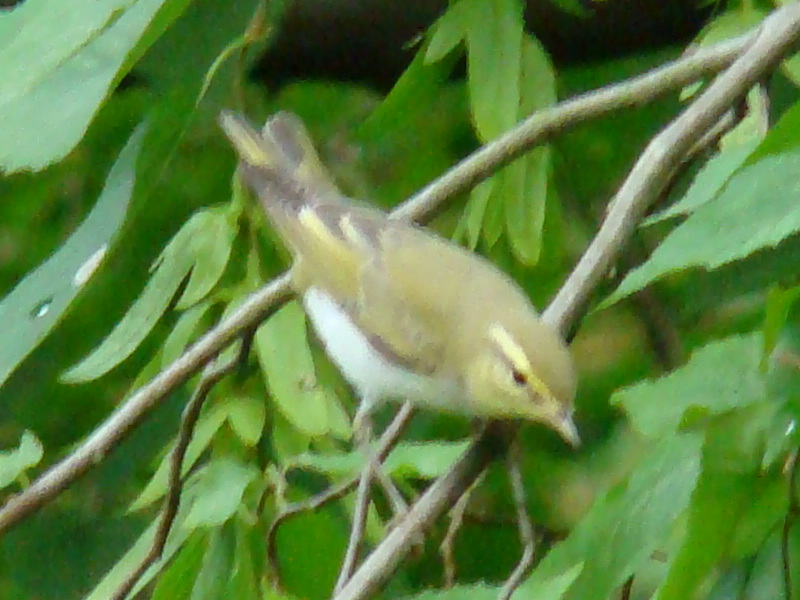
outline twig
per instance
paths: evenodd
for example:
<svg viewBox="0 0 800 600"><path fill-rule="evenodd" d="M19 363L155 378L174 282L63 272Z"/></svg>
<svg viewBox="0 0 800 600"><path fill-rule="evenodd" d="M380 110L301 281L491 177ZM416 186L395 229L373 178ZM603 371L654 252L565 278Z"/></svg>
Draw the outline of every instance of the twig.
<svg viewBox="0 0 800 600"><path fill-rule="evenodd" d="M412 197L391 214L397 218L417 219L419 215L432 213L447 200L466 192L504 166L553 135L585 122L624 108L639 106L709 75L713 75L729 66L754 40L755 30L742 36L710 47L699 49L692 54L625 81L607 86L559 103L552 107L536 112L501 136L473 153Z"/></svg>
<svg viewBox="0 0 800 600"><path fill-rule="evenodd" d="M365 532L370 502L370 494L375 468L372 456L367 456L367 463L359 477L354 503L354 507L350 532L344 558L334 588L334 594L339 592L349 580L354 570Z"/></svg>
<svg viewBox="0 0 800 600"><path fill-rule="evenodd" d="M785 600L792 600L793 594L793 585L791 569L790 540L791 529L800 510L800 500L798 497L797 487L800 470L800 463L797 452L791 455L789 467L789 477L788 481L789 487L788 493L789 503L783 525L781 537L781 550L782 566Z"/></svg>
<svg viewBox="0 0 800 600"><path fill-rule="evenodd" d="M708 48L642 75L565 102L530 117L498 139L480 149L454 167L394 211L394 216L419 220L427 218L445 202L464 192L525 151L556 133L619 109L642 104L725 68L748 46L753 37L752 33ZM181 356L131 396L74 451L37 478L26 490L8 500L0 510L0 534L4 533L59 495L65 489L104 458L156 406L245 330L259 323L290 297L288 275L284 274L247 298L239 309L206 334Z"/></svg>
<svg viewBox="0 0 800 600"><path fill-rule="evenodd" d="M486 471L484 470L475 480L471 486L462 494L450 512L450 521L446 533L440 546L440 551L442 556L444 571L444 588L450 588L455 584L456 574L456 567L454 555L455 540L463 524L465 516L473 490L478 486Z"/></svg>
<svg viewBox="0 0 800 600"><path fill-rule="evenodd" d="M758 35L750 39L752 43L731 66L712 83L690 106L650 143L615 196L611 209L597 234L557 295L544 314L544 319L565 334L575 325L592 292L629 238L636 224L671 176L682 155L721 117L728 108L789 50L800 32L800 3L791 3L776 10L762 22ZM360 600L369 597L395 569L406 552L408 542L436 520L469 485L483 468L497 453L505 450L505 443L493 443L492 438L502 426L498 423L492 423L485 434L471 446L441 478L434 482L409 510L406 519L388 535L366 559L342 591L335 596L335 600Z"/></svg>
<svg viewBox="0 0 800 600"><path fill-rule="evenodd" d="M534 562L536 545L535 532L528 514L525 488L521 468L521 452L519 439L517 436L511 444L507 457L507 464L508 472L516 514L520 539L522 544L523 552L517 565L503 586L498 596L498 600L509 600L514 592L529 572Z"/></svg>
<svg viewBox="0 0 800 600"><path fill-rule="evenodd" d="M124 600L147 570L161 558L171 529L178 512L183 481L182 474L183 461L201 411L210 391L225 375L234 370L241 359L237 357L220 366L208 365L190 400L184 410L175 446L171 454L168 483L168 491L164 503L161 518L149 551L139 564L120 585L109 600Z"/></svg>
<svg viewBox="0 0 800 600"><path fill-rule="evenodd" d="M242 333L265 318L290 297L288 287L289 275L283 275L250 296L225 320L202 337L183 354L149 382L140 388L121 405L73 452L51 467L22 492L10 498L0 510L0 536L53 499L88 470L102 461L110 451L142 421L147 414L172 392L186 381Z"/></svg>
<svg viewBox="0 0 800 600"><path fill-rule="evenodd" d="M613 258L627 239L653 199L668 182L684 156L714 125L738 98L754 85L796 42L800 23L800 5L793 3L780 8L764 19L758 34L749 48L725 71L676 119L653 139L642 154L612 201L608 215L598 233L545 313L545 318L562 332L566 332L585 306L591 293L606 272Z"/></svg>
<svg viewBox="0 0 800 600"><path fill-rule="evenodd" d="M313 511L328 503L342 498L353 490L360 480L360 475L356 475L309 499L288 505L273 521L267 533L267 558L272 570L276 575L280 584L280 578L277 555L276 535L279 527L283 522L292 517L303 512ZM412 404L405 402L378 440L376 451L376 460L383 462L394 446L413 415L414 409Z"/></svg>

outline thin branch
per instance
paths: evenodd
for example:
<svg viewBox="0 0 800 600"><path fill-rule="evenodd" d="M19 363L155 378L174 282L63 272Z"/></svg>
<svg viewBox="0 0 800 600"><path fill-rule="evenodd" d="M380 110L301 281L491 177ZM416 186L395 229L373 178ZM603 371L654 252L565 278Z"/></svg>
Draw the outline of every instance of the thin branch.
<svg viewBox="0 0 800 600"><path fill-rule="evenodd" d="M171 529L178 512L183 481L182 472L183 461L201 411L210 391L224 376L234 370L240 360L238 356L219 367L209 364L191 398L184 410L175 446L170 456L170 464L167 495L165 499L161 518L149 551L139 564L120 585L109 600L124 600L149 568L161 558Z"/></svg>
<svg viewBox="0 0 800 600"><path fill-rule="evenodd" d="M565 335L575 325L591 294L607 271L608 267L628 240L634 228L658 193L668 182L682 156L719 120L732 103L759 80L794 44L800 32L800 3L791 3L775 11L763 21L751 44L734 63L711 84L691 105L648 145L618 192L600 229L560 291L543 315L546 320ZM410 509L405 520L388 535L367 558L335 600L360 600L371 596L396 568L406 552L409 541L429 526L463 493L491 459L506 448L506 444L494 437L502 431L502 423L491 423L484 435L471 446L441 478L434 482Z"/></svg>
<svg viewBox="0 0 800 600"><path fill-rule="evenodd" d="M339 592L349 580L355 568L361 546L363 541L370 502L370 494L373 480L374 464L372 457L368 455L367 463L359 477L357 486L350 532L344 558L334 588L334 594Z"/></svg>
<svg viewBox="0 0 800 600"><path fill-rule="evenodd" d="M0 510L0 536L53 499L88 470L104 460L108 453L138 425L149 412L244 332L265 318L290 297L287 275L283 275L246 299L240 307L221 323L202 337L183 354L149 382L140 388L121 405L74 451L37 478L27 489L8 500Z"/></svg>
<svg viewBox="0 0 800 600"><path fill-rule="evenodd" d="M475 481L461 496L450 511L450 520L446 533L440 546L440 551L442 556L444 571L444 588L450 588L455 584L456 574L456 565L454 555L455 542L458 534L462 526L472 493L482 479L482 475L486 473L485 469L482 474L477 477Z"/></svg>
<svg viewBox="0 0 800 600"><path fill-rule="evenodd" d="M424 188L391 214L397 218L415 219L434 212L450 199L466 192L504 166L555 134L621 109L642 105L726 68L748 47L756 35L755 31L711 47L707 47L636 77L589 92L534 113L504 134L471 154L450 170Z"/></svg>
<svg viewBox="0 0 800 600"><path fill-rule="evenodd" d="M700 50L691 56L682 58L643 75L570 100L530 117L499 138L475 152L422 190L392 213L395 217L421 220L428 217L444 203L477 184L499 168L550 136L602 115L627 107L643 104L727 67L748 46L753 33ZM247 298L239 309L202 337L186 352L131 396L74 451L41 475L24 491L10 498L0 509L0 536L50 501L100 461L134 429L148 413L244 331L256 325L290 297L288 274L283 274Z"/></svg>
<svg viewBox="0 0 800 600"><path fill-rule="evenodd" d="M507 456L507 464L509 479L512 490L512 497L514 502L520 538L523 549L519 562L503 586L498 596L498 600L509 600L518 587L527 575L534 564L536 544L535 532L528 514L525 488L521 468L521 451L519 439L517 436L512 443Z"/></svg>
<svg viewBox="0 0 800 600"><path fill-rule="evenodd" d="M577 321L577 317L587 304L590 295L607 271L612 259L630 235L652 201L667 184L684 157L705 134L722 118L723 114L796 44L800 22L800 5L793 3L780 8L765 18L751 46L725 71L676 119L669 126L653 139L639 158L611 203L609 212L600 230L545 313L545 318L564 333Z"/></svg>
<svg viewBox="0 0 800 600"><path fill-rule="evenodd" d="M278 564L276 538L278 528L286 520L301 513L315 510L330 502L341 499L355 488L361 478L359 474L332 487L309 499L288 505L273 521L267 533L267 558L272 570L280 583L280 574ZM376 451L376 461L384 461L397 442L400 436L413 415L414 409L412 403L404 403L391 422L386 428L378 441Z"/></svg>

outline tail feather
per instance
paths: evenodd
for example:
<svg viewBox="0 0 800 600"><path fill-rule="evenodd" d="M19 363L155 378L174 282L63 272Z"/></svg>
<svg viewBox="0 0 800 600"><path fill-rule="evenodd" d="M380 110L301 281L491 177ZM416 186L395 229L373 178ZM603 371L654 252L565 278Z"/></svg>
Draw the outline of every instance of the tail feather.
<svg viewBox="0 0 800 600"><path fill-rule="evenodd" d="M265 209L272 214L278 206L284 210L295 213L304 206L317 203L322 200L333 203L340 195L338 189L320 161L309 136L299 119L290 113L280 112L269 119L260 133L245 118L231 111L222 111L219 117L220 125L238 153L240 160L240 171L246 184L257 193Z"/></svg>

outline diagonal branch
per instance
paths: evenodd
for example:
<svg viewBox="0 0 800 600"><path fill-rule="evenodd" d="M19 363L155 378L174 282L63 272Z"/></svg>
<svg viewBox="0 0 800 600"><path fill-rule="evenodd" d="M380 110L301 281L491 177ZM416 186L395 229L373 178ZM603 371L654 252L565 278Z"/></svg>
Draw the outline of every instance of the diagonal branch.
<svg viewBox="0 0 800 600"><path fill-rule="evenodd" d="M427 218L447 201L466 191L521 154L554 134L613 111L646 103L727 67L749 45L753 33L704 49L642 75L569 100L533 115L496 140L478 150L430 184L392 213L395 217L421 220ZM284 274L247 298L239 309L202 337L185 353L132 395L100 425L70 454L44 472L24 491L10 498L0 509L0 536L20 522L54 499L82 475L105 458L156 406L245 331L255 326L290 297L288 274Z"/></svg>
<svg viewBox="0 0 800 600"><path fill-rule="evenodd" d="M772 68L791 48L800 35L800 2L794 2L775 11L764 20L757 35L738 59L708 87L706 91L648 145L614 198L602 226L560 291L544 314L544 318L565 334L573 327L595 288L625 244L647 208L670 179L684 154L688 152L722 116L729 107ZM480 439L475 442L440 479L435 482L411 508L406 517L367 558L334 600L360 600L371 596L396 568L406 553L411 540L429 526L467 489L489 461L507 448L507 441L497 437L508 424L493 422Z"/></svg>

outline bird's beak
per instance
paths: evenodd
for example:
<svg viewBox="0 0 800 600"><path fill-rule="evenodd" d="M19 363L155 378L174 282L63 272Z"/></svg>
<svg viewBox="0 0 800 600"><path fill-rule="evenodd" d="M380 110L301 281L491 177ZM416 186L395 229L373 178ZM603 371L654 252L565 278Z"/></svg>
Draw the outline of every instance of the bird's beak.
<svg viewBox="0 0 800 600"><path fill-rule="evenodd" d="M552 423L552 426L566 442L574 448L581 446L581 440L571 412L565 410L558 413L555 417Z"/></svg>

